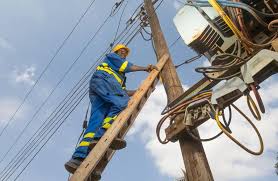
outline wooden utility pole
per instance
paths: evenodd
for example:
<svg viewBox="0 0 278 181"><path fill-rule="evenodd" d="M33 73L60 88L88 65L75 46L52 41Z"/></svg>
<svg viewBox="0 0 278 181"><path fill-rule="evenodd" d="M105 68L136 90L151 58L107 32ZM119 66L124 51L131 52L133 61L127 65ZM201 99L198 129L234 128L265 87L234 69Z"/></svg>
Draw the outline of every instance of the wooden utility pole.
<svg viewBox="0 0 278 181"><path fill-rule="evenodd" d="M154 9L153 5L152 0L144 0L145 4L145 8L148 16L150 25L152 32L153 38L158 60L165 54L169 54L169 59L165 65L161 72L161 77L167 94L168 102L171 102L178 97L183 93L183 89L175 68L170 55L168 47L161 29L159 21ZM188 181L213 181L213 177L205 154L203 147L201 142L193 140L192 138L185 133L179 139L180 146L182 153L186 170L187 176Z"/></svg>

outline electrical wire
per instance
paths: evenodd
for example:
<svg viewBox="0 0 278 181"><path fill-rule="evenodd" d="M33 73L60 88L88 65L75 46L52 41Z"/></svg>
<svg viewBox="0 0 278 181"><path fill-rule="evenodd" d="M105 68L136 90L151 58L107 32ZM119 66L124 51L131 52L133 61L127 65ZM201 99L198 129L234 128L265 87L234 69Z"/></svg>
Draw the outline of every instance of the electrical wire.
<svg viewBox="0 0 278 181"><path fill-rule="evenodd" d="M266 23L262 18L261 20L261 16L265 16L267 17L271 15L274 16L277 14L267 14L259 11L243 3L227 1L216 1L219 3L223 6L231 7L235 8L239 8L245 10L251 14L262 26L267 27L268 27L268 23ZM271 42L277 37L277 33L275 33L271 38L271 40L265 43L261 44L257 44L252 42L247 38L243 36L241 38L242 42L247 45L247 47L251 47L257 49L265 48L266 47L271 46ZM190 1L190 3L183 3L184 5L193 6L197 8L200 7L211 7L211 6L208 2L202 1L193 1L195 2ZM246 49L246 45L245 48Z"/></svg>
<svg viewBox="0 0 278 181"><path fill-rule="evenodd" d="M259 155L263 153L264 147L262 138L258 130L252 121L237 107L233 104L231 104L234 109L243 116L252 127L255 131L258 137L260 145L260 149L257 151L250 150L250 149L245 146L241 143L228 132L221 124L219 118L219 114L218 107L216 110L215 119L218 126L224 133L225 134L234 142L243 149L247 152L254 155Z"/></svg>
<svg viewBox="0 0 278 181"><path fill-rule="evenodd" d="M103 22L99 27L95 33L94 33L86 44L83 48L80 53L70 66L57 83L52 89L41 105L38 108L35 112L31 119L28 122L24 128L16 139L15 143L11 145L10 149L5 153L0 162L1 163L5 158L10 151L16 144L20 138L21 136L21 134L23 134L29 126L35 119L38 114L42 109L59 86L70 72L74 66L78 61L84 53L89 46L93 41L100 31L104 26L107 22L111 16L109 14Z"/></svg>
<svg viewBox="0 0 278 181"><path fill-rule="evenodd" d="M112 50L112 46L113 47L117 37L118 33L121 23L123 15L128 4L128 0L124 7L120 16L116 31L114 39L112 43L110 45Z"/></svg>
<svg viewBox="0 0 278 181"><path fill-rule="evenodd" d="M9 119L4 127L0 133L0 137L1 137L3 133L7 128L13 121L15 116L18 112L21 109L28 98L33 91L35 87L41 79L50 66L57 56L61 50L67 42L76 29L88 12L92 7L95 1L96 0L92 0L88 6L70 32L63 41L62 43L55 52L54 54L41 73L30 89L24 97L22 101L19 106L18 106L16 110L12 115L10 119Z"/></svg>
<svg viewBox="0 0 278 181"><path fill-rule="evenodd" d="M176 69L185 64L188 64L193 62L201 58L203 56L200 54L198 55L197 55L187 60L186 60L183 62L177 65L175 65L175 67Z"/></svg>
<svg viewBox="0 0 278 181"><path fill-rule="evenodd" d="M174 120L179 114L183 114L185 110L184 109L190 104L200 100L210 98L212 93L211 91L206 91L197 94L181 102L170 109L164 111L163 114L167 114L166 115L162 117L158 124L156 128L156 134L158 139L161 144L166 144L170 141L165 138L163 141L161 138L160 133L162 125L166 122L168 118L170 118L170 122L169 126L172 122L172 120Z"/></svg>
<svg viewBox="0 0 278 181"><path fill-rule="evenodd" d="M177 37L179 38L175 38L177 39L175 40L170 44L169 48L171 49L173 46L174 48L174 46L181 38L181 36Z"/></svg>
<svg viewBox="0 0 278 181"><path fill-rule="evenodd" d="M261 120L261 116L259 111L253 99L250 95L251 94L247 94L246 96L247 100L247 104L249 109L256 120Z"/></svg>
<svg viewBox="0 0 278 181"><path fill-rule="evenodd" d="M268 29L271 31L277 31L278 30L278 26L277 23L278 25L278 20L277 19L272 21L268 24Z"/></svg>
<svg viewBox="0 0 278 181"><path fill-rule="evenodd" d="M251 84L249 85L254 94L258 104L261 112L264 113L265 113L265 107L260 95L255 85L256 84Z"/></svg>
<svg viewBox="0 0 278 181"><path fill-rule="evenodd" d="M214 136L209 138L201 138L197 135L188 127L186 127L187 134L193 138L194 140L202 142L206 142L211 141L217 138L223 134L223 131L221 131ZM231 132L231 131L229 127L231 123L232 117L232 115L231 106L228 106L229 114L229 119L227 123L225 116L224 111L223 109L222 114L222 115L225 125L224 127L222 123L221 123L225 130L226 129L230 134ZM210 115L210 113L207 114Z"/></svg>
<svg viewBox="0 0 278 181"><path fill-rule="evenodd" d="M84 98L87 94L88 89L85 94L84 94L80 97L79 97L78 101L72 108L68 114L58 126L45 142L40 148L26 165L20 172L16 177L15 179L16 181L25 170L38 154L46 144L53 136L66 120L68 117L75 109Z"/></svg>
<svg viewBox="0 0 278 181"><path fill-rule="evenodd" d="M250 13L259 23L265 27L267 27L267 23L263 20L261 18L257 13L258 13L257 10L256 10L248 5L247 5L243 3L238 3L237 1L237 3L229 1L216 1L223 6L238 8L242 9ZM205 1L194 1L194 3L195 5L203 7L210 7L211 5L207 2ZM186 5L190 4L191 3L186 3ZM196 4L195 3L196 2Z"/></svg>

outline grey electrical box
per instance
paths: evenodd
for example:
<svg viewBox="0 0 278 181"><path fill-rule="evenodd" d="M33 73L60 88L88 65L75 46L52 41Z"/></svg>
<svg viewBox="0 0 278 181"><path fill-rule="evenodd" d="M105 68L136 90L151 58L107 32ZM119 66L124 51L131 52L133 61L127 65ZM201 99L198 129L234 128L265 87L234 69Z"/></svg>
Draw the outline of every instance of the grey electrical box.
<svg viewBox="0 0 278 181"><path fill-rule="evenodd" d="M213 91L211 99L211 103L215 105L217 104L220 108L223 108L229 105L243 95L243 94L248 88L244 81L238 77L235 77L231 79L226 81L224 84Z"/></svg>
<svg viewBox="0 0 278 181"><path fill-rule="evenodd" d="M278 53L270 50L269 50L264 49L259 52L245 64L241 66L241 71L243 78L243 79L246 84L250 84L255 82L259 84L272 75L278 72Z"/></svg>

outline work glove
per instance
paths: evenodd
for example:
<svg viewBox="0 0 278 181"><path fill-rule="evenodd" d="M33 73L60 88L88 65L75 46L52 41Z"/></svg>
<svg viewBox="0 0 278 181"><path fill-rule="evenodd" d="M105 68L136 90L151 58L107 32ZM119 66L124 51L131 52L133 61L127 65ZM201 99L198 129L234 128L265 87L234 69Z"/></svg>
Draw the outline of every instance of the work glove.
<svg viewBox="0 0 278 181"><path fill-rule="evenodd" d="M150 64L146 67L146 71L149 72L150 72L154 69L158 70L158 68L154 65Z"/></svg>

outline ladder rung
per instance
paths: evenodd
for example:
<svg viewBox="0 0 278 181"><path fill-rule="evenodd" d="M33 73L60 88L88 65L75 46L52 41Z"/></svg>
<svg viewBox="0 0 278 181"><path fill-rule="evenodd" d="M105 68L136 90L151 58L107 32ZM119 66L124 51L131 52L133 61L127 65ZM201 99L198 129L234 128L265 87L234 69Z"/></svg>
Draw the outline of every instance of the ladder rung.
<svg viewBox="0 0 278 181"><path fill-rule="evenodd" d="M113 140L118 136L120 132L123 132L123 136L125 136L130 128L135 119L139 113L142 107L151 93L151 88L154 87L157 82L157 77L159 73L169 58L169 54L162 56L162 57L156 65L159 71L154 70L149 74L147 78L132 97L128 104L127 108L120 113L115 120L112 125L101 138L98 143L93 149L74 174L70 179L70 181L87 181L87 180L94 169L98 169L102 172L112 157L115 151L108 153L108 161L103 161L103 157ZM126 124L127 122L130 122L126 125Z"/></svg>

